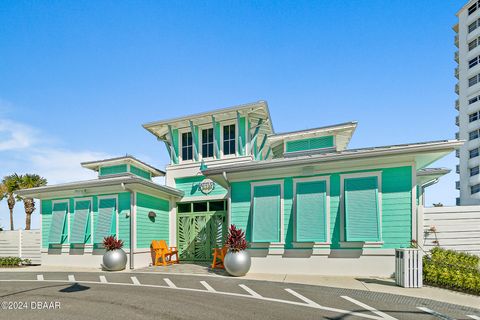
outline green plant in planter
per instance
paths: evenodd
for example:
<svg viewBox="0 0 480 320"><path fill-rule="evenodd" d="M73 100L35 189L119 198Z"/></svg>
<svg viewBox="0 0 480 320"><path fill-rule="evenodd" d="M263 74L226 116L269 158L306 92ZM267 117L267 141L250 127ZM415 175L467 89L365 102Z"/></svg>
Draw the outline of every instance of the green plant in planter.
<svg viewBox="0 0 480 320"><path fill-rule="evenodd" d="M108 251L122 249L124 244L122 240L118 239L117 239L113 236L107 236L109 237L105 237L103 241L104 248Z"/></svg>

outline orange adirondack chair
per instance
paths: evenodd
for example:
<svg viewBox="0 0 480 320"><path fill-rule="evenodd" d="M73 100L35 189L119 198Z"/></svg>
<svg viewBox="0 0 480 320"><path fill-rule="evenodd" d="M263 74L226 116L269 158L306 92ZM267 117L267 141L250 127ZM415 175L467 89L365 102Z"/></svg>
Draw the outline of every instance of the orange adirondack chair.
<svg viewBox="0 0 480 320"><path fill-rule="evenodd" d="M177 247L168 247L168 246L165 240L152 240L151 247L155 254L154 263L155 266L162 265L165 266L169 264L179 263L178 252ZM175 256L175 260L172 260L172 256ZM161 265L160 263L160 258L161 260Z"/></svg>
<svg viewBox="0 0 480 320"><path fill-rule="evenodd" d="M225 256L228 250L228 247L224 245L222 248L214 248L213 251L213 259L211 267L211 269L219 268L224 269L224 264L223 264Z"/></svg>

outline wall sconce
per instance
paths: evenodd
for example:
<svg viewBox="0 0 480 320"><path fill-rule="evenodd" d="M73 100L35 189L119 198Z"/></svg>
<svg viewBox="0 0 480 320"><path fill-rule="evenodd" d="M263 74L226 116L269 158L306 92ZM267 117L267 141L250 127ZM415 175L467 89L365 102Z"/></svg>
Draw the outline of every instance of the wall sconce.
<svg viewBox="0 0 480 320"><path fill-rule="evenodd" d="M148 217L151 218L155 218L156 217L156 213L154 211L150 211L149 213L148 211Z"/></svg>

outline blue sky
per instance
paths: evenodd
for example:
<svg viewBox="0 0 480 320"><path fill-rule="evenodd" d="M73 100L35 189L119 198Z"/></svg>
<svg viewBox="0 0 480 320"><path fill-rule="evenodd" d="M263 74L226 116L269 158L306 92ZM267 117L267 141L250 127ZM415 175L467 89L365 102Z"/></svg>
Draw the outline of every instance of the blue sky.
<svg viewBox="0 0 480 320"><path fill-rule="evenodd" d="M48 178L50 183L92 178L93 174L78 165L82 161L130 153L162 169L168 161L165 147L141 127L141 123L260 100L268 100L276 131L281 132L356 120L360 122L349 147L360 147L445 139L452 139L457 128L454 124L454 33L451 28L456 22L456 13L464 1L407 1L403 0L377 1L217 1L200 2L120 1L0 1L0 174L35 172ZM451 174L427 192L427 203L438 202L453 205L458 192L453 188L456 175ZM7 202L0 202L0 226L9 227ZM453 154L434 165L450 167L454 172L456 160ZM16 226L24 227L23 205L19 204L16 211ZM33 227L38 226L38 212L33 218Z"/></svg>

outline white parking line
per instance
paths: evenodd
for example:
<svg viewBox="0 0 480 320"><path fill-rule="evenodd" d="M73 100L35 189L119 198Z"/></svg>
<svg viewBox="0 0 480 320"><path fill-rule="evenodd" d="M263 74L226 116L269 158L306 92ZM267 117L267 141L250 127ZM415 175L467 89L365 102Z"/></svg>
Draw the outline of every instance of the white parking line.
<svg viewBox="0 0 480 320"><path fill-rule="evenodd" d="M475 315L467 315L467 317L471 317L469 318L476 320L480 320L480 317Z"/></svg>
<svg viewBox="0 0 480 320"><path fill-rule="evenodd" d="M212 287L205 281L200 281L200 283L208 290L206 291L215 292L217 291Z"/></svg>
<svg viewBox="0 0 480 320"><path fill-rule="evenodd" d="M394 320L395 318L370 306L365 304L350 297L346 296L341 296L342 298L347 300L367 310L368 310L384 319Z"/></svg>
<svg viewBox="0 0 480 320"><path fill-rule="evenodd" d="M445 315L428 308L424 307L417 307L417 309L419 309L436 317L443 320L454 320L454 319L449 317Z"/></svg>
<svg viewBox="0 0 480 320"><path fill-rule="evenodd" d="M320 307L320 305L313 301L307 298L291 289L287 288L285 290L296 297L305 302L309 305L313 306Z"/></svg>
<svg viewBox="0 0 480 320"><path fill-rule="evenodd" d="M37 280L40 281L44 281L44 278L42 274L38 275L37 276Z"/></svg>
<svg viewBox="0 0 480 320"><path fill-rule="evenodd" d="M245 285L241 284L239 284L240 287L246 291L252 296L258 298L262 298L262 296L250 288Z"/></svg>
<svg viewBox="0 0 480 320"><path fill-rule="evenodd" d="M177 287L170 279L166 278L164 278L164 280L170 288L177 288Z"/></svg>
<svg viewBox="0 0 480 320"><path fill-rule="evenodd" d="M101 275L99 277L101 283L108 283L108 282L105 276Z"/></svg>
<svg viewBox="0 0 480 320"><path fill-rule="evenodd" d="M76 281L74 275L68 275L68 281L71 282L75 282Z"/></svg>
<svg viewBox="0 0 480 320"><path fill-rule="evenodd" d="M138 279L134 276L132 276L131 279L133 284L136 285L141 285Z"/></svg>

